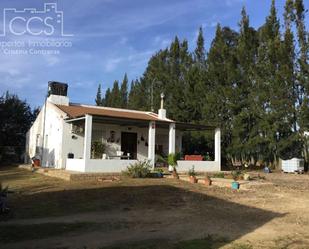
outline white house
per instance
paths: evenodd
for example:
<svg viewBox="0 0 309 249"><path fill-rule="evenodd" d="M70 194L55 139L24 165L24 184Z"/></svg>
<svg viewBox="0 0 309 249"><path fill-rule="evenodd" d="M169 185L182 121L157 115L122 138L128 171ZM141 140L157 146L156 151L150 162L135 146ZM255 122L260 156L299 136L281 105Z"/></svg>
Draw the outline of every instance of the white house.
<svg viewBox="0 0 309 249"><path fill-rule="evenodd" d="M196 171L221 171L220 129L215 127L200 125L194 125L177 122L166 117L166 111L163 107L163 98L158 114L151 112L76 104L70 103L67 94L68 85L62 83L54 82L49 82L49 92L48 97L37 118L27 134L25 162L29 163L31 158L35 156L40 158L42 167L50 167L82 172L103 172L110 173L125 170L127 166L139 160L149 160L153 167L155 163L156 153L168 154L182 151L182 132L188 130L214 130L215 150L215 161L188 161L182 160L178 161L178 171L188 171L193 165ZM91 147L93 141L100 141L106 146L103 158L96 159L92 158Z"/></svg>

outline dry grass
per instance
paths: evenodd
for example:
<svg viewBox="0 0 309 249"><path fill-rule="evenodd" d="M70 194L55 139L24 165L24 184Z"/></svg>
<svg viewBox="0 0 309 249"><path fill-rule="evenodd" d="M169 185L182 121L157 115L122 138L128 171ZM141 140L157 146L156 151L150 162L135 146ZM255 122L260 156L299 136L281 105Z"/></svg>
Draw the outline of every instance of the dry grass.
<svg viewBox="0 0 309 249"><path fill-rule="evenodd" d="M23 248L25 244L29 248L96 248L102 248L106 246L113 248L151 248L156 249L197 248L309 248L309 238L306 232L309 228L309 175L298 175L274 174L266 175L266 180L261 180L249 186L247 191L233 191L228 188L210 187L169 179L132 179L124 178L116 182L68 182L58 179L45 176L22 169L5 167L0 169L0 181L9 186L14 193L9 196L9 204L14 212L7 222L0 222L0 248Z"/></svg>

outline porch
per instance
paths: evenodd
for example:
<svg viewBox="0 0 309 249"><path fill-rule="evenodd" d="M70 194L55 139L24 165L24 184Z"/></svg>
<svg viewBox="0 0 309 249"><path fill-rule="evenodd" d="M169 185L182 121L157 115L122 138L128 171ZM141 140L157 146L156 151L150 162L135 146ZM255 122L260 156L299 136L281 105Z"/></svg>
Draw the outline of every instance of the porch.
<svg viewBox="0 0 309 249"><path fill-rule="evenodd" d="M157 121L141 120L99 116L87 114L81 117L66 120L66 123L70 125L71 132L68 140L70 141L65 148L66 154L70 154L72 158L66 158L66 170L91 173L119 173L124 170L130 165L138 161L148 160L154 169L157 154L162 154L166 155L182 151L182 135L185 130L214 130L214 127L179 123L173 122L169 119ZM220 171L221 167L220 136L220 129L215 129L215 161L198 161L178 160L178 172L188 171L194 165L196 171ZM105 149L100 158L94 158L91 147L95 141L105 143Z"/></svg>

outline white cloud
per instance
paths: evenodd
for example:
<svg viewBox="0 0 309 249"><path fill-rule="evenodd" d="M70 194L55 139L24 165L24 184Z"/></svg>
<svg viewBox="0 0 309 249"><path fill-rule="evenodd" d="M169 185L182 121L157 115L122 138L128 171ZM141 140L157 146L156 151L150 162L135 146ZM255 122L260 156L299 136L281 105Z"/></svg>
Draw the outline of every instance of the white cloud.
<svg viewBox="0 0 309 249"><path fill-rule="evenodd" d="M44 55L44 59L46 60L48 66L53 66L59 63L60 62L60 58L56 56L52 55Z"/></svg>
<svg viewBox="0 0 309 249"><path fill-rule="evenodd" d="M230 7L234 5L240 5L238 4L243 3L246 1L244 0L225 0L225 4L229 7Z"/></svg>
<svg viewBox="0 0 309 249"><path fill-rule="evenodd" d="M120 63L125 59L123 58L110 58L112 59L108 59L105 63L104 68L105 72L111 72L115 70L119 63Z"/></svg>

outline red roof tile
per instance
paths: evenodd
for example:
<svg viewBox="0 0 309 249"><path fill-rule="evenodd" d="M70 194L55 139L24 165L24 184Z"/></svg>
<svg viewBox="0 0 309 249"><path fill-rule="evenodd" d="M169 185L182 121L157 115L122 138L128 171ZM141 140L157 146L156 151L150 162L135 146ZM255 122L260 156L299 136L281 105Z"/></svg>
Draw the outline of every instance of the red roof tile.
<svg viewBox="0 0 309 249"><path fill-rule="evenodd" d="M174 122L173 120L167 119L160 119L156 113L150 112L138 111L125 109L105 107L90 106L82 105L74 105L70 104L69 106L61 105L56 105L59 109L66 113L70 118L75 118L83 116L86 114L97 116L101 116L121 118L127 119L142 120L153 121Z"/></svg>

